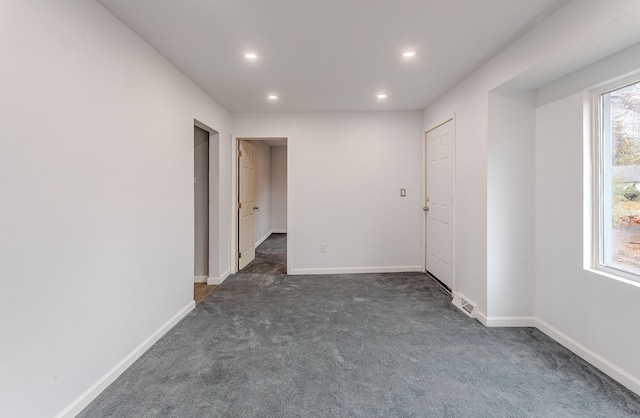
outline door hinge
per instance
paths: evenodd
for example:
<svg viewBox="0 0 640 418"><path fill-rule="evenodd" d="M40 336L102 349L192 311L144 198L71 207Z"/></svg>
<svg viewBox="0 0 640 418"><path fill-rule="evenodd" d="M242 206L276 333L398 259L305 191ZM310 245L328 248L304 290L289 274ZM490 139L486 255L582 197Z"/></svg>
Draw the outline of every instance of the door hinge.
<svg viewBox="0 0 640 418"><path fill-rule="evenodd" d="M241 209L242 206L240 202L238 202L237 207L237 209Z"/></svg>
<svg viewBox="0 0 640 418"><path fill-rule="evenodd" d="M241 256L241 252L238 252L238 258L241 258L242 254Z"/></svg>
<svg viewBox="0 0 640 418"><path fill-rule="evenodd" d="M240 157L242 156L242 151L238 150L237 152L237 156Z"/></svg>

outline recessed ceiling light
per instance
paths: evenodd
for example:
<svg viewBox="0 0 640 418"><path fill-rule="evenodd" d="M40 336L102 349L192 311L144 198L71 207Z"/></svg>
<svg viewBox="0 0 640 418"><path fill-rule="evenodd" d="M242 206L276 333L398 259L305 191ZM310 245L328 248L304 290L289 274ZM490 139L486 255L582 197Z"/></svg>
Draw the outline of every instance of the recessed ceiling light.
<svg viewBox="0 0 640 418"><path fill-rule="evenodd" d="M404 56L402 57L408 58L413 57L415 56L415 52L413 51L407 51L402 54Z"/></svg>
<svg viewBox="0 0 640 418"><path fill-rule="evenodd" d="M277 100L278 98L278 96L276 95L269 95L268 98L270 100Z"/></svg>
<svg viewBox="0 0 640 418"><path fill-rule="evenodd" d="M256 59L257 57L258 56L254 53L247 53L246 55L245 53L245 58L250 59Z"/></svg>
<svg viewBox="0 0 640 418"><path fill-rule="evenodd" d="M385 93L381 93L377 95L378 99L383 99L387 98L387 95Z"/></svg>

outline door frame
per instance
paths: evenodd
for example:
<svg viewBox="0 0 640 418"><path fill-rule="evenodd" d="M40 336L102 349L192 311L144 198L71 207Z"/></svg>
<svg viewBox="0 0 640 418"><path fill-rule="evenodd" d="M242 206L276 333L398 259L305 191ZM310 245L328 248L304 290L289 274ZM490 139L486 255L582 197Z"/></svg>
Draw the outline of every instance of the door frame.
<svg viewBox="0 0 640 418"><path fill-rule="evenodd" d="M424 130L422 143L423 149L423 205L426 205L426 199L428 195L427 186L427 153L428 149L427 138L427 134L437 128L451 121L452 123L452 144L451 183L452 187L451 190L453 198L452 209L452 219L451 223L452 227L452 258L451 262L452 266L452 285L450 291L455 294L456 288L456 221L456 206L457 208L456 190L456 115L453 113L445 117L436 119L440 121ZM423 220L423 272L427 275L427 214L425 210Z"/></svg>
<svg viewBox="0 0 640 418"><path fill-rule="evenodd" d="M287 156L287 243L291 243L292 229L292 175L292 140L291 135L234 135L232 137L231 164L231 223L231 236L230 247L232 250L230 256L230 274L238 273L238 261L239 241L238 230L239 222L237 205L239 193L239 174L238 155L239 143L241 140L256 141L262 141L278 139L282 139L286 140ZM290 274L292 266L291 250L291 246L287 244L287 251L286 257L287 261L287 274Z"/></svg>
<svg viewBox="0 0 640 418"><path fill-rule="evenodd" d="M211 192L209 183L211 180L210 160L211 156L211 132L208 130L200 127L201 124L194 122L194 132L197 127L207 134L206 142L207 146L207 164L206 169L207 185L206 196L200 196L207 199L206 219L207 223L206 239L207 243L207 253L206 260L207 272L206 276L196 276L194 272L194 283L206 283L211 276L210 271L211 234L212 230L210 223L211 221L211 207L210 209ZM194 188L194 238L198 234L196 212L196 201L199 196ZM194 186L196 186L195 182L198 177L196 176L195 149L195 131L194 133ZM194 252L196 254L199 246L194 241ZM194 258L194 271L195 267L195 256Z"/></svg>
<svg viewBox="0 0 640 418"><path fill-rule="evenodd" d="M209 164L209 188L208 192L209 206L208 216L209 220L208 241L209 248L208 261L208 277L206 281L207 285L219 284L220 281L218 277L220 260L219 255L214 253L220 246L219 212L220 200L217 192L214 196L212 192L212 188L219 190L219 185L221 165L219 156L220 144L220 132L204 123L194 118L193 125L204 130L208 133L209 149L208 166ZM212 160L212 154L217 156L217 160ZM213 154L213 146L218 149ZM195 194L192 198L195 206ZM213 211L216 216L211 216ZM193 261L195 267L195 256Z"/></svg>

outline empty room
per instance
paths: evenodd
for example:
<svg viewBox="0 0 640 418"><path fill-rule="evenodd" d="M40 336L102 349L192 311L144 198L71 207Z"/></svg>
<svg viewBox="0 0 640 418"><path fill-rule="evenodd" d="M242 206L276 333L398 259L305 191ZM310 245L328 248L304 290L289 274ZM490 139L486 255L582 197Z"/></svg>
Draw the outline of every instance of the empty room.
<svg viewBox="0 0 640 418"><path fill-rule="evenodd" d="M0 0L0 417L552 417L640 417L640 334L637 330L640 278L640 0L346 0L342 1L186 0Z"/></svg>

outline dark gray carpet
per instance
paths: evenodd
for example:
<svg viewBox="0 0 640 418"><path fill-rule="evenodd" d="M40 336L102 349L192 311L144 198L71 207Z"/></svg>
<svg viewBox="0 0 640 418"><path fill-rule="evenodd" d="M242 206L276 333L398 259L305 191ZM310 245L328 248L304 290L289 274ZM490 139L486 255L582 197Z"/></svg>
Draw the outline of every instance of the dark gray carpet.
<svg viewBox="0 0 640 418"><path fill-rule="evenodd" d="M256 261L241 273L231 277L156 344L81 413L82 417L561 417L636 417L640 415L640 398L536 330L525 328L487 328L460 313L450 304L450 297L423 275L414 273L325 276L285 276L285 235L274 235L258 249Z"/></svg>

